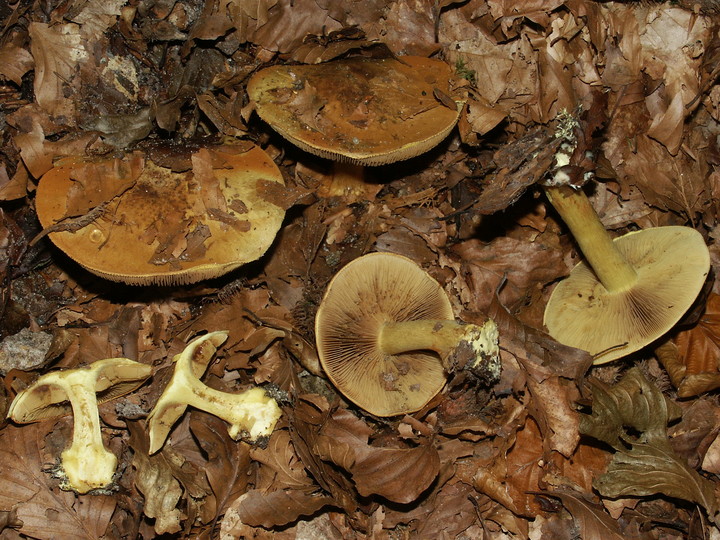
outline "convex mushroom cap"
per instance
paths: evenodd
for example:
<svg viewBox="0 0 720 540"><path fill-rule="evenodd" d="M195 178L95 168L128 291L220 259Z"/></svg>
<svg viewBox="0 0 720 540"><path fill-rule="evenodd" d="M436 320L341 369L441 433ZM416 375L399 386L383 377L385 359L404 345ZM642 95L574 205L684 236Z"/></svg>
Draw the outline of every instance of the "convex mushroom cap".
<svg viewBox="0 0 720 540"><path fill-rule="evenodd" d="M282 136L302 149L321 157L362 166L382 165L411 158L426 152L441 142L451 131L458 121L463 102L446 97L447 106L436 96L452 94L451 82L454 78L449 65L440 60L411 56L384 59L352 58L311 65L277 65L260 70L249 81L247 91L258 115ZM361 172L356 170L357 182L361 181Z"/></svg>
<svg viewBox="0 0 720 540"><path fill-rule="evenodd" d="M72 412L74 423L72 444L61 454L61 464L67 479L67 486L63 486L82 494L94 489L104 488L112 482L118 459L103 446L97 402L104 402L135 390L149 377L152 371L152 367L124 358L112 358L97 361L86 367L52 372L42 376L14 398L7 416L17 423L29 423L61 417Z"/></svg>
<svg viewBox="0 0 720 540"><path fill-rule="evenodd" d="M218 347L224 343L228 335L227 331L215 331L199 337L190 342L181 353L174 357L175 367L173 376L148 417L148 427L150 438L149 454L157 452L163 445L176 421L184 414L187 406L191 406L224 420L230 424L228 428L229 435L235 440L244 437L252 441L264 436L269 436L281 415L281 410L273 398L268 395L262 388L255 387L238 394L229 393L216 390L205 385L199 379L206 370Z"/></svg>
<svg viewBox="0 0 720 540"><path fill-rule="evenodd" d="M316 316L315 328L318 353L322 367L338 390L360 407L376 416L390 416L417 411L429 402L445 385L445 372L465 368L487 382L492 382L499 376L500 368L497 327L491 319L481 326L456 322L450 301L439 283L408 258L390 253L372 253L354 260L341 269L330 282Z"/></svg>
<svg viewBox="0 0 720 540"><path fill-rule="evenodd" d="M57 246L86 269L105 278L132 284L176 284L189 283L218 276L261 257L272 243L284 217L284 210L264 195L269 185L284 185L281 173L270 157L255 145L225 146L200 149L192 154L187 170L179 172L155 164L138 151L121 159L65 159L43 176L37 189L36 210L41 223Z"/></svg>

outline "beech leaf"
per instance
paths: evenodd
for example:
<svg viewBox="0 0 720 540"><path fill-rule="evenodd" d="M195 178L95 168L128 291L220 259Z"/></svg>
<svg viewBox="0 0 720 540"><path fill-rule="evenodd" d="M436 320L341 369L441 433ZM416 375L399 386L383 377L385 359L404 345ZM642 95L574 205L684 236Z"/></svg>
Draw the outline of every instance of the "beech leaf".
<svg viewBox="0 0 720 540"><path fill-rule="evenodd" d="M693 502L703 506L713 520L717 522L718 505L714 492L713 484L698 473L674 452L667 438L667 422L680 416L680 408L667 398L645 378L639 368L634 367L612 388L598 381L593 381L593 406L592 415L582 415L580 431L608 443L617 450L606 472L593 482L594 487L605 497L644 496L660 494Z"/></svg>
<svg viewBox="0 0 720 540"><path fill-rule="evenodd" d="M26 425L20 428L11 425L5 427L0 435L0 462L4 463L0 479L0 510L16 510L16 518L22 522L20 533L37 538L52 538L58 540L96 539L104 536L109 522L116 505L116 498L105 495L87 495L79 496L49 486L46 474L42 472L42 466L48 459L43 450L48 432L48 423Z"/></svg>
<svg viewBox="0 0 720 540"><path fill-rule="evenodd" d="M305 493L294 490L279 490L266 494L256 490L251 490L240 497L233 503L232 508L236 511L244 524L252 526L261 526L267 528L285 525L294 521L303 516L311 515L325 506L333 504L333 498L326 495Z"/></svg>
<svg viewBox="0 0 720 540"><path fill-rule="evenodd" d="M374 447L368 444L368 426L347 410L339 410L330 416L323 427L315 449L323 459L331 461L350 472L358 492L365 497L376 494L398 503L409 503L418 498L423 491L428 488L438 475L440 463L438 452L432 446L419 446L412 448L384 448Z"/></svg>
<svg viewBox="0 0 720 540"><path fill-rule="evenodd" d="M648 496L660 493L669 496L697 503L705 508L712 519L717 523L718 504L712 483L699 474L678 457L667 442L651 444L635 443L629 452L616 452L606 472L593 482L594 487L603 495L609 497Z"/></svg>

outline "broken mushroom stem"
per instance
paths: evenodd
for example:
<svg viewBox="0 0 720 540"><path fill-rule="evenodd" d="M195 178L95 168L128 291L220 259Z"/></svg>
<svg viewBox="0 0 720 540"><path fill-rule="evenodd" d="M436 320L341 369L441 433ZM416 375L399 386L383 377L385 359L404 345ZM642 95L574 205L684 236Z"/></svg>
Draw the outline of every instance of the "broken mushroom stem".
<svg viewBox="0 0 720 540"><path fill-rule="evenodd" d="M606 290L610 292L620 292L631 288L637 281L637 272L621 253L600 220L596 212L582 189L576 189L568 185L545 186L546 195L571 232L588 263Z"/></svg>
<svg viewBox="0 0 720 540"><path fill-rule="evenodd" d="M174 382L173 391L176 395L182 395L185 404L208 413L229 423L228 432L231 438L237 440L245 431L252 440L265 433L264 427L268 424L267 419L268 415L264 408L256 406L271 401L262 388L252 388L240 394L231 394L214 389L205 385L198 379L190 374L188 370L181 370Z"/></svg>
<svg viewBox="0 0 720 540"><path fill-rule="evenodd" d="M228 336L227 331L216 331L199 337L190 342L183 351L174 358L175 366L173 377L148 417L150 441L149 454L153 454L161 448L175 423L185 411L188 406L207 412L229 423L228 432L233 440L246 436L253 441L262 436L270 436L281 414L281 410L274 399L258 386L237 394L219 391L209 387L200 381L199 377L204 373L210 360L214 355L218 347L224 343Z"/></svg>
<svg viewBox="0 0 720 540"><path fill-rule="evenodd" d="M28 423L60 417L73 412L73 432L71 445L61 453L60 462L65 479L60 488L83 494L95 489L105 488L112 483L118 459L103 446L98 403L123 395L139 387L152 373L152 367L124 358L111 358L97 361L89 366L47 373L39 378L15 397L8 411L8 417L19 423Z"/></svg>
<svg viewBox="0 0 720 540"><path fill-rule="evenodd" d="M105 449L102 439L97 399L94 388L87 388L87 372L77 371L55 382L64 389L73 411L73 437L71 445L61 453L61 462L69 484L78 493L86 493L90 490L105 487L111 483L117 466L117 459L114 454Z"/></svg>
<svg viewBox="0 0 720 540"><path fill-rule="evenodd" d="M380 349L387 355L393 355L422 350L431 350L439 355L446 371L453 371L459 367L473 370L499 362L498 335L496 324L491 319L481 326L450 320L428 319L398 322L388 322L382 325L378 339ZM465 346L469 346L470 357L465 365L458 365L459 352Z"/></svg>

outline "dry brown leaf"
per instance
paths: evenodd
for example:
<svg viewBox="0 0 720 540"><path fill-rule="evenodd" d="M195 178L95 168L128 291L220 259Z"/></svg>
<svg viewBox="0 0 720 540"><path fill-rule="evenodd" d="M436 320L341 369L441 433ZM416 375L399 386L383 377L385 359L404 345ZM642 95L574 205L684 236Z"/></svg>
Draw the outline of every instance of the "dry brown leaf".
<svg viewBox="0 0 720 540"><path fill-rule="evenodd" d="M319 429L327 420L329 413L329 406L326 398L315 394L306 394L298 397L290 415L290 433L293 444L302 462L322 488L332 495L336 504L349 513L353 512L357 506L357 494L352 482L334 466L322 460L315 450Z"/></svg>
<svg viewBox="0 0 720 540"><path fill-rule="evenodd" d="M330 461L349 472L359 493L364 496L376 494L395 502L409 503L415 500L428 488L438 475L440 462L437 451L431 446L425 445L409 448L386 448L374 447L368 444L368 437L373 433L366 424L347 410L341 409L331 414L320 430L320 434L315 444L315 450L322 459Z"/></svg>
<svg viewBox="0 0 720 540"><path fill-rule="evenodd" d="M328 16L327 11L319 6L315 0L278 0L267 12L264 25L258 20L257 29L249 30L247 38L248 40L269 50L283 53L291 51L299 45L307 34L320 34L342 29L340 24Z"/></svg>
<svg viewBox="0 0 720 540"><path fill-rule="evenodd" d="M688 397L707 392L716 388L720 387L720 295L711 292L708 298L705 310L696 325L689 329L679 332L674 339L678 352L677 362L684 367L682 377L679 382L678 389L678 397Z"/></svg>
<svg viewBox="0 0 720 540"><path fill-rule="evenodd" d="M549 492L543 492L543 494L560 499L573 518L579 535L584 540L628 540L632 538L643 538L649 540L653 537L648 533L642 536L628 536L621 529L617 520L608 515L603 507L596 502L590 500L582 494L568 490L557 490Z"/></svg>
<svg viewBox="0 0 720 540"><path fill-rule="evenodd" d="M89 57L79 26L69 23L52 26L42 23L34 22L29 25L29 32L31 40L31 50L35 63L35 72L34 89L37 102L53 117L63 117L66 123L73 124L75 112L75 104L71 97L74 88L67 83L73 83L78 65Z"/></svg>
<svg viewBox="0 0 720 540"><path fill-rule="evenodd" d="M513 311L536 289L566 273L566 268L562 260L562 252L558 249L539 242L524 242L508 237L499 237L486 244L474 238L451 247L451 252L460 257L462 262L462 271L466 281L458 289L467 308L473 311L485 311L492 303L499 285L504 282L499 294L501 302Z"/></svg>
<svg viewBox="0 0 720 540"><path fill-rule="evenodd" d="M42 472L43 464L54 457L46 455L46 438L53 423L31 424L20 428L10 425L5 427L0 433L0 460L3 464L3 472L0 476L0 508L17 510L17 518L24 522L19 532L36 538L73 539L97 539L104 535L116 504L116 498L108 495L91 495L77 496L73 493L62 491Z"/></svg>
<svg viewBox="0 0 720 540"><path fill-rule="evenodd" d="M289 432L285 430L276 430L271 436L266 448L253 447L250 452L252 459L264 465L260 470L254 488L263 493L279 490L285 490L302 491L306 493L311 493L317 490L317 486L308 475L306 469L296 454L290 438Z"/></svg>
<svg viewBox="0 0 720 540"><path fill-rule="evenodd" d="M504 453L495 456L493 461L484 467L480 463L472 479L474 487L480 492L490 497L517 515L532 517L540 513L540 504L532 493L539 491L543 474L541 465L544 452L542 438L538 427L531 418L527 418L524 427L518 431L515 437L504 442L500 450Z"/></svg>
<svg viewBox="0 0 720 540"><path fill-rule="evenodd" d="M27 72L33 68L34 62L32 55L27 50L9 40L0 47L0 80L10 80L19 86L22 82L22 78Z"/></svg>
<svg viewBox="0 0 720 540"><path fill-rule="evenodd" d="M306 493L300 491L281 489L268 493L257 490L251 490L241 496L233 503L231 508L236 512L244 524L252 526L261 526L267 528L282 526L297 520L301 516L308 516L314 514L323 507L333 504L333 498L326 495Z"/></svg>

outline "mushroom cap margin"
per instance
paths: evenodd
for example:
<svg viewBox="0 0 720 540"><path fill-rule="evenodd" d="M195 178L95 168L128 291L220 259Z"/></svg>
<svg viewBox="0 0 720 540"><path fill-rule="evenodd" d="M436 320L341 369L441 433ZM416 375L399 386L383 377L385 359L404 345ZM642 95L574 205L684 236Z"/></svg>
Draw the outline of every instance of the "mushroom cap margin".
<svg viewBox="0 0 720 540"><path fill-rule="evenodd" d="M433 353L417 352L389 356L379 351L378 334L382 323L429 319L454 319L453 309L448 296L439 284L412 260L400 255L379 252L365 255L350 262L335 275L328 286L316 316L315 328L318 353L323 370L343 395L371 414L384 417L414 412L420 409L442 390L447 380L439 357Z"/></svg>
<svg viewBox="0 0 720 540"><path fill-rule="evenodd" d="M676 324L693 303L702 288L710 269L709 251L701 234L692 228L680 226L666 226L646 229L629 233L614 240L618 249L635 269L638 275L636 285L624 291L609 294L586 263L581 261L566 279L557 284L546 306L544 322L550 335L561 343L587 351L596 356L594 364L604 364L637 351L660 337Z"/></svg>

